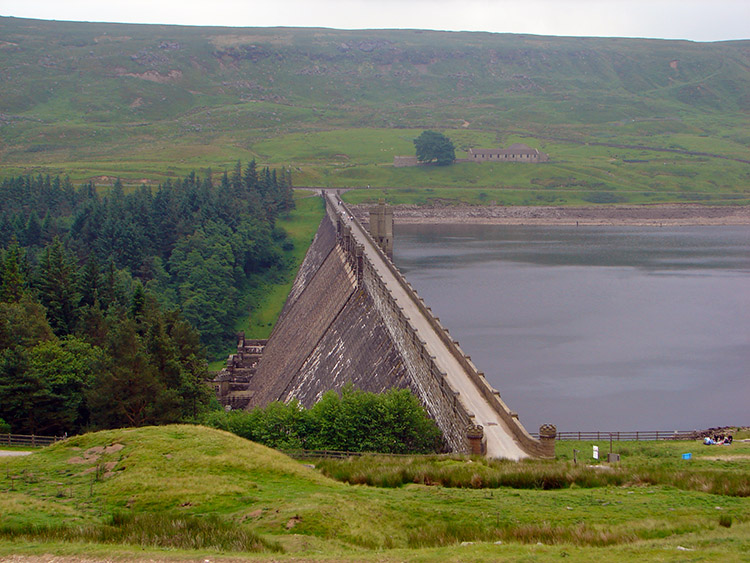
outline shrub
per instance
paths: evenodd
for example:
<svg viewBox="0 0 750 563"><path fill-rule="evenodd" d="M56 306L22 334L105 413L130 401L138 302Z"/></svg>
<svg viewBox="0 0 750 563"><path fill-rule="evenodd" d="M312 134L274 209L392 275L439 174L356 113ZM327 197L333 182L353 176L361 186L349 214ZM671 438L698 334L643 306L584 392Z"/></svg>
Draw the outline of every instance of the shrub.
<svg viewBox="0 0 750 563"><path fill-rule="evenodd" d="M441 434L435 423L428 416L416 397L408 390L392 389L382 394L376 394L356 390L349 386L344 389L340 395L334 391L328 391L311 409L306 409L295 400L287 404L277 402L249 411L213 412L204 419L205 425L229 431L247 439L278 449L321 449L356 452L403 453L431 453L441 449Z"/></svg>

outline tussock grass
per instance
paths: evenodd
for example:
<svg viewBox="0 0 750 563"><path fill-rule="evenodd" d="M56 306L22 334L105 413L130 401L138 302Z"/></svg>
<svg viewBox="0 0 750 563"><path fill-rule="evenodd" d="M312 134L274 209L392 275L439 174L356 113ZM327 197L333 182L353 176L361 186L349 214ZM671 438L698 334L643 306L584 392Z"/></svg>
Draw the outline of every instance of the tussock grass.
<svg viewBox="0 0 750 563"><path fill-rule="evenodd" d="M326 459L320 460L315 464L326 476L352 484L363 484L380 487L399 487L409 483L474 489L508 487L518 489L537 489L546 490L566 488L574 485L586 488L623 485L628 478L621 470L603 471L592 467L576 466L571 463L530 462L515 462L474 458L423 456L419 457L397 458L371 455L343 460Z"/></svg>
<svg viewBox="0 0 750 563"><path fill-rule="evenodd" d="M121 512L113 513L108 522L97 525L90 524L85 526L0 526L0 536L17 540L54 542L59 541L90 542L110 544L125 544L146 547L157 547L179 549L207 549L221 551L237 551L250 552L265 551L280 552L283 548L276 542L268 541L246 527L211 514L202 517L164 513L150 513L136 514Z"/></svg>
<svg viewBox="0 0 750 563"><path fill-rule="evenodd" d="M541 543L549 545L560 544L601 547L632 542L638 539L638 534L631 531L620 529L609 530L590 526L584 523L568 526L555 525L549 522L518 525L487 526L481 527L468 523L462 526L458 526L452 523L444 523L430 524L412 532L408 537L409 546L415 548L433 547L450 545L460 542L473 541L494 542L498 541L531 544Z"/></svg>
<svg viewBox="0 0 750 563"><path fill-rule="evenodd" d="M750 496L750 477L747 475L719 470L710 471L706 470L675 470L671 468L649 468L634 473L630 480L638 484L663 485L670 485L683 490L699 491L712 494L729 496L746 497Z"/></svg>
<svg viewBox="0 0 750 563"><path fill-rule="evenodd" d="M626 445L631 452L615 470L576 465L568 458L569 446L560 444L560 460L517 463L451 456L400 457L368 456L329 464L326 474L351 475L351 484L340 483L277 452L224 432L195 426L179 425L156 428L123 429L76 436L22 458L0 458L0 558L19 553L96 553L104 560L129 550L138 557L162 559L164 552L182 550L184 558L207 558L207 554L256 552L258 558L277 558L279 549L299 559L358 560L377 558L384 560L496 560L507 550L520 560L554 545L585 560L616 561L626 550L672 550L676 544L696 546L724 541L707 560L730 560L750 549L750 507L744 497L705 492L711 463L719 463L726 475L746 475L746 448L694 450L693 465L669 462L686 444ZM665 482L672 468L676 480L698 474L689 491ZM726 461L714 462L716 455L731 455ZM109 469L96 479L99 465ZM653 485L642 476L651 475ZM721 523L731 521L731 530Z"/></svg>
<svg viewBox="0 0 750 563"><path fill-rule="evenodd" d="M615 486L664 485L688 491L696 491L719 495L738 497L750 497L750 477L747 472L731 470L724 467L710 468L676 468L672 462L654 463L622 464L616 466L577 464L567 460L529 460L517 462L476 458L419 456L404 458L371 455L344 459L320 459L315 465L327 476L347 483L389 488L399 487L409 484L432 485L455 488L488 489L501 488L550 490L574 487L591 488Z"/></svg>

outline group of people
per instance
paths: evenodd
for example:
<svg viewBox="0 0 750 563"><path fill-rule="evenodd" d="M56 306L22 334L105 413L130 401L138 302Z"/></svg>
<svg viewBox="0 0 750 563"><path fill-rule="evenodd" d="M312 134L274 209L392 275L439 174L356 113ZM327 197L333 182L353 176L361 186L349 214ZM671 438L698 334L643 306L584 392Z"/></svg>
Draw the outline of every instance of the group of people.
<svg viewBox="0 0 750 563"><path fill-rule="evenodd" d="M703 441L704 445L730 445L733 439L731 434L725 436L722 434L716 434L712 437L706 436Z"/></svg>

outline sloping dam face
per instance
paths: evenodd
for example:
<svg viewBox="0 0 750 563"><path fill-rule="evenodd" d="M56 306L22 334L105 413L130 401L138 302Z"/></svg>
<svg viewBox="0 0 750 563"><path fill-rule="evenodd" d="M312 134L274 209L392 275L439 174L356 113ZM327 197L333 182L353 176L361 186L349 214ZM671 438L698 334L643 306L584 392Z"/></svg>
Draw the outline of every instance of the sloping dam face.
<svg viewBox="0 0 750 563"><path fill-rule="evenodd" d="M519 459L525 457L548 457L554 454L554 435L547 430L540 441L531 437L454 342L450 338L398 271L336 197L326 194L327 215L323 219L298 274L251 383L252 398L248 408L295 398L309 408L328 390L341 390L348 382L365 391L381 392L390 388L408 388L418 396L443 433L448 447L453 451Z"/></svg>

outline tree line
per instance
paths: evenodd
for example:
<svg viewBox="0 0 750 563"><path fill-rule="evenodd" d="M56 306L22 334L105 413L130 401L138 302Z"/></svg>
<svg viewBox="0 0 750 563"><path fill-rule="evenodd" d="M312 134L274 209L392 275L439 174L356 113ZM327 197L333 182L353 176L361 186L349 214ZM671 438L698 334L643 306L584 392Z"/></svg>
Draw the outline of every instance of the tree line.
<svg viewBox="0 0 750 563"><path fill-rule="evenodd" d="M247 310L248 302L241 299L256 283L288 273L284 251L294 248L283 230L275 226L276 218L294 207L289 171L257 170L254 161L223 174L219 183L192 173L182 179L164 182L154 191L143 185L127 194L120 180L102 194L89 182L77 189L64 177L22 176L1 181L0 219L0 432L57 435L116 427L187 422L210 424L272 447L410 453L434 451L441 446L439 431L410 391L394 390L380 396L347 388L341 396L330 391L311 409L277 403L253 411L224 413L207 382L206 352L221 350L237 314Z"/></svg>
<svg viewBox="0 0 750 563"><path fill-rule="evenodd" d="M204 383L207 375L204 349L194 328L176 311L166 311L152 298L137 288L126 302L116 298L104 311L98 304L82 307L74 318L76 328L69 335L54 329L47 316L47 308L30 292L24 292L18 300L3 300L0 304L0 418L7 422L9 431L16 433L58 435L96 429L196 420L209 409L213 395Z"/></svg>
<svg viewBox="0 0 750 563"><path fill-rule="evenodd" d="M241 297L261 277L282 275L287 271L283 250L291 245L283 230L275 227L276 218L293 207L291 180L288 171L257 170L254 161L222 175L219 183L192 173L181 180L163 182L154 192L144 185L128 194L119 180L102 196L90 182L75 190L67 178L43 176L21 176L4 180L0 186L3 197L0 216L0 418L16 433L57 434L92 429L197 420L210 408L213 396L206 384L206 350L220 350L236 316L243 310Z"/></svg>
<svg viewBox="0 0 750 563"><path fill-rule="evenodd" d="M294 207L290 172L258 168L252 160L245 168L238 162L231 173L224 172L220 182L214 184L210 172L202 178L193 172L181 180L167 180L154 191L145 185L127 194L119 180L102 196L90 181L76 190L67 179L37 175L5 179L0 186L3 201L0 211L0 245L6 249L14 240L23 249L30 268L37 268L46 249L57 238L74 273L94 284L101 272L138 281L166 308L178 308L199 332L210 353L220 352L230 336L234 319L251 304L241 301L258 277L284 274L286 266L283 251L292 248L284 230L275 227L276 218ZM67 296L59 306L70 314L81 302L75 300L88 291L90 300L101 291L97 286L84 291L71 285L72 277L64 292ZM69 321L55 318L52 323Z"/></svg>

